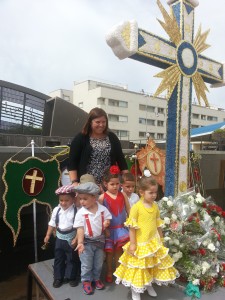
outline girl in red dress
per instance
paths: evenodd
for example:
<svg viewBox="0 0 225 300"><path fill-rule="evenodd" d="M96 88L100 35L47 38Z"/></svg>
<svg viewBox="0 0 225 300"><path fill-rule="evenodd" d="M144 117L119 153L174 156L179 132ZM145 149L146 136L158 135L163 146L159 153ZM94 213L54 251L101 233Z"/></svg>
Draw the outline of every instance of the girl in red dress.
<svg viewBox="0 0 225 300"><path fill-rule="evenodd" d="M99 202L105 206L109 210L112 215L112 219L110 224L108 236L106 238L105 248L106 254L106 265L107 263L106 279L105 277L106 282L112 282L113 268L113 258L115 263L115 267L118 267L118 261L123 251L121 246L124 246L129 239L129 234L128 229L124 227L124 222L126 221L126 217L129 215L130 207L128 199L125 193L119 191L120 185L119 176L120 172L118 166L111 166L110 169L105 172L103 176L103 183L107 191L99 197Z"/></svg>

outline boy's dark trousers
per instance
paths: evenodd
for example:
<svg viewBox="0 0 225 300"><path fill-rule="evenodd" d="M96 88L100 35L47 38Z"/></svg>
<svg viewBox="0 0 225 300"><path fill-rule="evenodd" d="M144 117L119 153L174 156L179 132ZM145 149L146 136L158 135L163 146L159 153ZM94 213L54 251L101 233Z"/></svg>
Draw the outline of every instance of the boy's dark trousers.
<svg viewBox="0 0 225 300"><path fill-rule="evenodd" d="M80 271L80 261L76 250L76 253L73 248L69 245L68 241L64 240L60 240L60 239L56 237L55 248L54 270L54 279L65 280L63 279L75 280L78 275L79 277Z"/></svg>

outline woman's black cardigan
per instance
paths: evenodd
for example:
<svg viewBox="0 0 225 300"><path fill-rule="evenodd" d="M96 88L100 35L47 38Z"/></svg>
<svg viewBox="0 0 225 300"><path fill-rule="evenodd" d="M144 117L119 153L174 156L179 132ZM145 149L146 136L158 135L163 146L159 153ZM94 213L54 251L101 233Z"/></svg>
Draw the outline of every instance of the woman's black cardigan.
<svg viewBox="0 0 225 300"><path fill-rule="evenodd" d="M78 181L80 178L80 176L87 173L87 166L89 162L91 156L92 148L90 144L90 139L89 135L85 135L81 133L79 133L72 141L70 148L68 170L70 171L75 170L77 171ZM123 170L127 170L128 169L127 165L122 149L120 142L117 136L112 132L108 132L108 135L111 146L110 157L111 161L111 165L118 165L121 171Z"/></svg>

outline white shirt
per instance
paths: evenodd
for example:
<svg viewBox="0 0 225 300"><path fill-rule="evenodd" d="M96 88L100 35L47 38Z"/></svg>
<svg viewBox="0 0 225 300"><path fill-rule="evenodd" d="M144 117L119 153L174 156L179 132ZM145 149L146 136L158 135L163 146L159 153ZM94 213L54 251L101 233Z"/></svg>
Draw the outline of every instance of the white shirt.
<svg viewBox="0 0 225 300"><path fill-rule="evenodd" d="M139 198L138 194L134 193L133 192L129 198L128 196L128 200L131 208L135 203L137 203L139 199Z"/></svg>
<svg viewBox="0 0 225 300"><path fill-rule="evenodd" d="M89 235L88 229L86 224L85 215L88 214L89 222L90 220L91 227L93 234L93 238L102 234L102 218L101 213L103 210L104 214L104 221L110 219L112 219L112 215L110 213L107 208L97 202L98 208L97 212L95 214L91 212L87 209L83 207L79 209L79 210L76 215L73 227L77 228L80 227L84 227L84 233L87 238Z"/></svg>
<svg viewBox="0 0 225 300"><path fill-rule="evenodd" d="M138 203L138 201L140 198L138 194L134 193L133 192L129 198L128 196L123 190L122 188L122 192L123 192L127 195L130 206L131 208L137 201Z"/></svg>
<svg viewBox="0 0 225 300"><path fill-rule="evenodd" d="M49 225L53 227L56 227L56 216L59 209L60 208L61 208L58 214L59 220L58 227L61 231L65 231L69 230L73 228L74 216L74 205L71 205L68 209L64 210L63 209L59 204L58 206L53 209L52 215L50 220L48 224Z"/></svg>

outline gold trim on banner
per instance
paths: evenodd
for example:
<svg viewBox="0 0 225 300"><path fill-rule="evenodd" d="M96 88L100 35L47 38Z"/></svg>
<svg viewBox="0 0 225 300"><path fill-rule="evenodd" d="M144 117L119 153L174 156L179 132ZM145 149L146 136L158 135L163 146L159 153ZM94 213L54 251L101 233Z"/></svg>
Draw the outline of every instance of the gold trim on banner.
<svg viewBox="0 0 225 300"><path fill-rule="evenodd" d="M10 229L11 230L13 235L13 239L14 247L15 247L21 228L21 222L20 213L23 208L29 206L34 202L45 205L45 206L49 207L50 211L52 212L53 209L49 203L47 203L40 201L35 198L34 198L28 203L21 206L18 211L17 215L18 225L18 229L16 233L12 226L8 222L6 218L7 207L7 203L5 198L8 191L8 185L5 179L6 171L6 167L9 162L13 163L22 164L26 162L31 159L35 159L40 161L44 163L50 162L54 160L57 162L59 174L61 174L59 161L54 157L50 159L46 160L43 160L37 157L29 157L22 161L15 160L14 162L11 158L6 161L3 166L3 172L2 179L5 185L5 190L2 199L4 204L4 208L3 219L5 223ZM58 187L60 183L60 177L58 181Z"/></svg>

